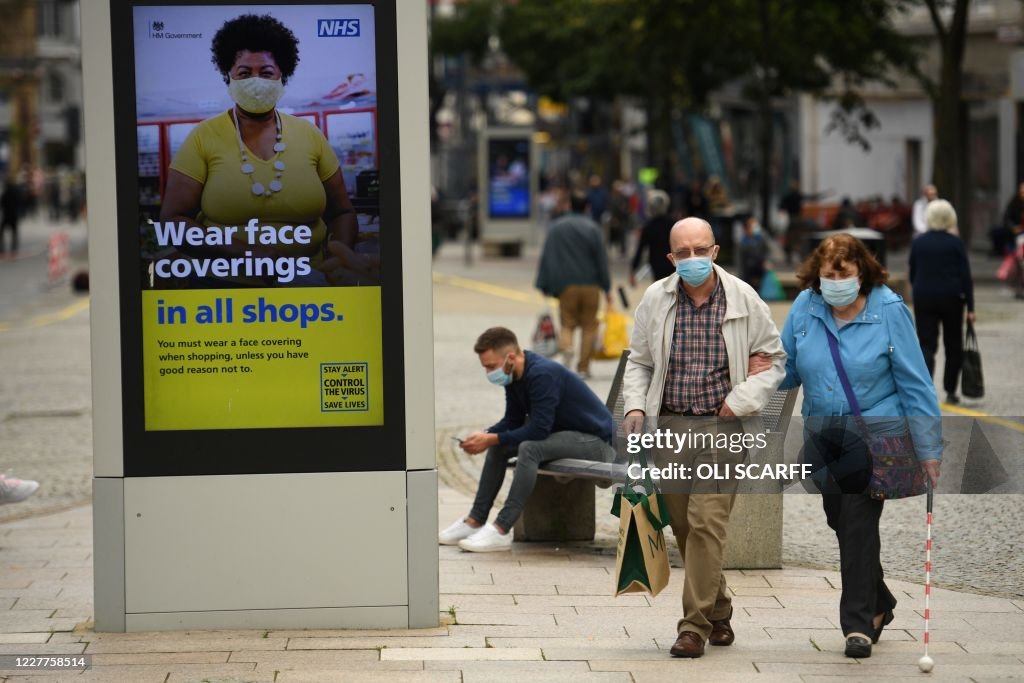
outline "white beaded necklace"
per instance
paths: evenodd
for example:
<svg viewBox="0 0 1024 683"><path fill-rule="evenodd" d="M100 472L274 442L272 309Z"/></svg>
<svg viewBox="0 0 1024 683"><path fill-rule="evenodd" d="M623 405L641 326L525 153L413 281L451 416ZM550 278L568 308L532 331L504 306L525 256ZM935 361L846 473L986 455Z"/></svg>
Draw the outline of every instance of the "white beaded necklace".
<svg viewBox="0 0 1024 683"><path fill-rule="evenodd" d="M255 180L254 175L255 168L248 158L246 147L241 137L240 126L233 107L231 113L236 130L241 159L240 171L250 177L252 193L257 196L264 196L269 197L283 189L283 185L281 181L285 167L285 163L277 157L286 149L286 145L283 141L281 116L275 109L276 133L276 141L273 147L275 154L273 165L275 170L274 179L269 182L269 190L260 182Z"/></svg>

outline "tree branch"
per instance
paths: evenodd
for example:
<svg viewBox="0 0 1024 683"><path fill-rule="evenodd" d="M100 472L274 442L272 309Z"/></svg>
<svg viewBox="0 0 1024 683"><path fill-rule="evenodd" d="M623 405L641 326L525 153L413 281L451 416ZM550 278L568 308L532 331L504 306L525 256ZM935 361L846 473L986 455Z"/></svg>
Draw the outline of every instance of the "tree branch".
<svg viewBox="0 0 1024 683"><path fill-rule="evenodd" d="M935 28L937 36L944 49L947 41L947 32L939 14L936 0L925 0L932 22Z"/></svg>

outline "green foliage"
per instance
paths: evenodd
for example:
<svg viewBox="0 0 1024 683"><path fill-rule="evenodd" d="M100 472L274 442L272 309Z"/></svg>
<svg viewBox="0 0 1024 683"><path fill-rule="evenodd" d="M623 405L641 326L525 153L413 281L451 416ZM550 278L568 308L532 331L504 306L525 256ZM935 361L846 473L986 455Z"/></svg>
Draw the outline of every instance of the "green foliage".
<svg viewBox="0 0 1024 683"><path fill-rule="evenodd" d="M473 63L479 64L488 51L488 43L491 33L495 30L499 4L498 0L465 0L456 5L455 16L435 19L431 26L430 46L435 55L454 56L467 55Z"/></svg>
<svg viewBox="0 0 1024 683"><path fill-rule="evenodd" d="M519 0L505 6L498 27L504 51L525 72L531 84L538 92L563 100L576 96L608 98L621 94L666 99L673 108L699 107L713 91L731 81L745 82L747 95L754 99L784 96L794 91L824 94L838 84L842 97L839 103L854 112L860 102L853 94L869 80L887 80L893 68L907 68L917 60L911 45L890 27L893 16L904 9L905 0L635 0Z"/></svg>

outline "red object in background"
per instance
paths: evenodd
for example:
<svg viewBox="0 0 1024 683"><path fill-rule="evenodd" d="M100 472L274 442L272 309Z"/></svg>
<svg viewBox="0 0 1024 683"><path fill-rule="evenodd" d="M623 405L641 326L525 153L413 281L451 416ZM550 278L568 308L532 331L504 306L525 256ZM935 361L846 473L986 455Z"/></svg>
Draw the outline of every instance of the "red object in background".
<svg viewBox="0 0 1024 683"><path fill-rule="evenodd" d="M48 238L48 279L51 284L57 282L67 271L69 251L69 237L67 233L62 231L56 231Z"/></svg>

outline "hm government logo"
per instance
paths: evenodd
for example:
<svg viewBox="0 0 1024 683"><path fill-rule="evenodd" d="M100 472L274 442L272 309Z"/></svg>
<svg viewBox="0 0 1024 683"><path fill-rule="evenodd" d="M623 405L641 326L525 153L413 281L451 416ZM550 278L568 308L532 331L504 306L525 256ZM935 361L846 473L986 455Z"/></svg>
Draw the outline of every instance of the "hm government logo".
<svg viewBox="0 0 1024 683"><path fill-rule="evenodd" d="M317 37L360 37L360 19L317 19Z"/></svg>
<svg viewBox="0 0 1024 683"><path fill-rule="evenodd" d="M149 37L153 39L169 39L173 40L186 39L201 39L203 36L202 32L195 33L189 32L171 32L166 30L165 22L161 20L155 20L149 23Z"/></svg>

